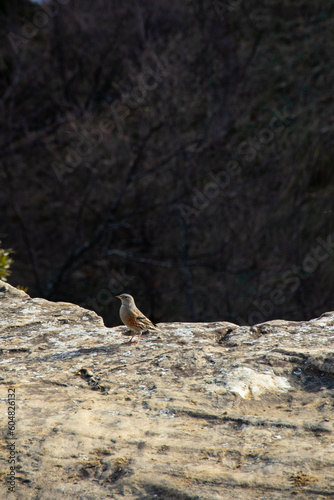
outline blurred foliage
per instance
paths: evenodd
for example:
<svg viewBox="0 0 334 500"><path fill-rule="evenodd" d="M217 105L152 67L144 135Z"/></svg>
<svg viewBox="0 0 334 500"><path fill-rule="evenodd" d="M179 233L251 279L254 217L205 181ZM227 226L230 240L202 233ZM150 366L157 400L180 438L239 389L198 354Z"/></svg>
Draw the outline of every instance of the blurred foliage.
<svg viewBox="0 0 334 500"><path fill-rule="evenodd" d="M119 323L116 295L125 290L135 295L139 306L156 321L186 320L201 321L223 319L238 323L255 323L278 317L298 320L313 317L333 308L334 272L332 243L334 186L333 149L334 100L332 95L334 34L333 27L334 2L325 0L319 2L279 0L236 2L192 0L183 3L172 0L115 2L110 0L54 2L42 6L21 0L1 1L0 6L0 32L5 42L0 47L0 142L1 146L0 193L3 232L7 234L6 244L17 251L11 281L27 284L32 295L75 302L98 311L110 325Z"/></svg>
<svg viewBox="0 0 334 500"><path fill-rule="evenodd" d="M0 279L4 281L7 281L7 277L11 274L10 268L11 264L12 266L13 260L10 256L12 252L12 250L5 250L0 247Z"/></svg>

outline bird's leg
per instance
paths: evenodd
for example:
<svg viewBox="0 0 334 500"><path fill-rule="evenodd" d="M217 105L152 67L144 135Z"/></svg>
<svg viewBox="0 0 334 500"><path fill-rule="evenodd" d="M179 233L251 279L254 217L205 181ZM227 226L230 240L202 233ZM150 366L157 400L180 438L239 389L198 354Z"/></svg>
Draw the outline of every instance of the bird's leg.
<svg viewBox="0 0 334 500"><path fill-rule="evenodd" d="M138 345L141 337L142 332L140 332L139 335L136 345Z"/></svg>
<svg viewBox="0 0 334 500"><path fill-rule="evenodd" d="M130 344L137 333L134 333L134 334L129 341L123 342L126 344Z"/></svg>

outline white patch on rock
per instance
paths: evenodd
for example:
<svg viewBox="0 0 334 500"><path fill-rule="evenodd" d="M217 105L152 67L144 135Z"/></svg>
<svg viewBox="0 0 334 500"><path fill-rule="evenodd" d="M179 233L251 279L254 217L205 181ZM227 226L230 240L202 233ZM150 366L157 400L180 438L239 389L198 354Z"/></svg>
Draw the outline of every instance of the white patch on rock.
<svg viewBox="0 0 334 500"><path fill-rule="evenodd" d="M244 367L240 367L234 369L227 373L225 373L220 382L225 386L227 390L233 393L238 394L244 399L259 399L260 396L265 393L279 393L288 391L291 387L288 381L285 377L276 376L273 371L264 373L260 373L250 368Z"/></svg>

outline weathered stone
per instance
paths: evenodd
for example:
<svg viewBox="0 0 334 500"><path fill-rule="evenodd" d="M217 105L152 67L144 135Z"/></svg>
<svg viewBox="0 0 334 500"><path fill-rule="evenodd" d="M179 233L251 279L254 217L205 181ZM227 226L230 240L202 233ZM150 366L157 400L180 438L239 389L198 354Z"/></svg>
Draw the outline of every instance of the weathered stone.
<svg viewBox="0 0 334 500"><path fill-rule="evenodd" d="M126 327L105 328L101 318L94 313L71 304L35 299L0 281L0 335L1 433L0 498L36 499L99 498L150 500L155 498L169 500L272 499L325 499L334 497L334 428L333 424L334 402L334 312L306 322L273 321L252 327L241 327L225 322L160 324L161 332L143 336L139 346L124 344ZM15 388L15 412L16 490L8 493L6 479L10 471L8 433L8 391Z"/></svg>

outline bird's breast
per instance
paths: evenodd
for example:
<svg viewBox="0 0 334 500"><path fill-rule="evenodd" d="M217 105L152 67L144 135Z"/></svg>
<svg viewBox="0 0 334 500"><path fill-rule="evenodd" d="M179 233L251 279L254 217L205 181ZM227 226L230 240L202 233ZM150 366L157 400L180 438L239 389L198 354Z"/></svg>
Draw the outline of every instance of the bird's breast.
<svg viewBox="0 0 334 500"><path fill-rule="evenodd" d="M120 314L121 321L122 320L125 324L126 318L127 320L128 314L126 312L126 308L122 305L121 305L119 314Z"/></svg>

